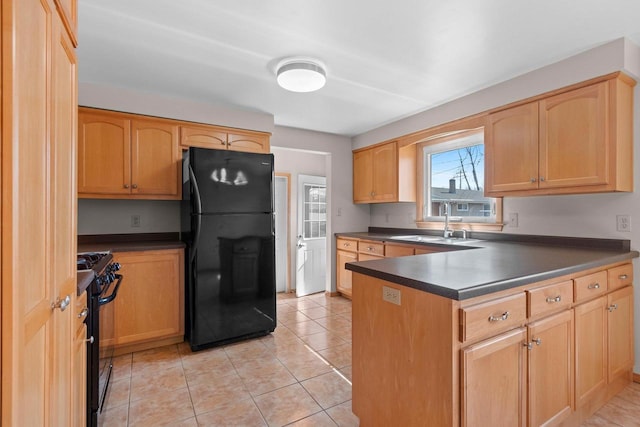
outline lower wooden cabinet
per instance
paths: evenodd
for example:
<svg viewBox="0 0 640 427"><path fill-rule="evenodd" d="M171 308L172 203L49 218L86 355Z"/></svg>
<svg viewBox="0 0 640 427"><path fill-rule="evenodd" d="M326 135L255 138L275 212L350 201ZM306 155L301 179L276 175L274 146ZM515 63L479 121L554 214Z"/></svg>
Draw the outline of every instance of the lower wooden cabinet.
<svg viewBox="0 0 640 427"><path fill-rule="evenodd" d="M120 263L123 280L118 295L114 301L115 319L114 335L116 348L137 349L153 347L155 343L161 342L165 343L182 341L184 336L184 249L168 249L148 251L114 253L114 261Z"/></svg>
<svg viewBox="0 0 640 427"><path fill-rule="evenodd" d="M461 361L462 365L461 374L462 391L461 396L461 423L462 427L487 426L526 426L526 408L525 404L527 351L523 344L527 337L526 328L518 328L466 348L462 352Z"/></svg>
<svg viewBox="0 0 640 427"><path fill-rule="evenodd" d="M357 253L340 250L337 250L337 262L336 266L338 271L336 285L337 289L342 295L350 298L352 294L352 272L345 268L345 264L348 262L354 262L358 260L358 256Z"/></svg>
<svg viewBox="0 0 640 427"><path fill-rule="evenodd" d="M353 411L366 426L403 425L474 426L578 426L614 396L631 383L634 360L633 337L633 307L632 264L626 263L577 273L463 301L453 300L358 273L353 274ZM384 287L396 289L403 304L391 304L383 299ZM615 279L612 287L607 277Z"/></svg>

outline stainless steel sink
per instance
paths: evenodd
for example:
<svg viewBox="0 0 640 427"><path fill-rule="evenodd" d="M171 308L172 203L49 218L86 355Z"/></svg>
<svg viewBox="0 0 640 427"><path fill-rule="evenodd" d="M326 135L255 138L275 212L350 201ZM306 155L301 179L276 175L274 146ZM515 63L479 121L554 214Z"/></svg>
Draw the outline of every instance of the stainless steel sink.
<svg viewBox="0 0 640 427"><path fill-rule="evenodd" d="M403 241L420 242L425 242L446 244L455 245L462 245L469 244L481 241L477 239L464 239L460 237L455 237L445 238L440 236L422 235L394 235L387 238L393 240Z"/></svg>

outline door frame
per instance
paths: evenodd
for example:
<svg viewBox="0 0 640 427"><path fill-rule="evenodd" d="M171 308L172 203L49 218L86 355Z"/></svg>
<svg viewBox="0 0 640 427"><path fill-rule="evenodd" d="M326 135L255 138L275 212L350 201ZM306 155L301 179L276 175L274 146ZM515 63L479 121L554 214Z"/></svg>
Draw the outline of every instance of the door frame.
<svg viewBox="0 0 640 427"><path fill-rule="evenodd" d="M275 177L283 177L286 179L287 187L287 204L286 221L285 238L287 250L286 261L286 272L285 279L286 283L285 288L285 293L292 293L291 284L291 245L290 241L291 231L291 174L282 172L275 172Z"/></svg>

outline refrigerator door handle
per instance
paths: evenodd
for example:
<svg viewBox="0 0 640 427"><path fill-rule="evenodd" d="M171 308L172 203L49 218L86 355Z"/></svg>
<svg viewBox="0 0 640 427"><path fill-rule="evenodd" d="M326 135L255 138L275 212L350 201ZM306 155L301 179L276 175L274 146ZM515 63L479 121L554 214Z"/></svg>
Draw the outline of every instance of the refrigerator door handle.
<svg viewBox="0 0 640 427"><path fill-rule="evenodd" d="M189 174L194 194L194 205L195 227L191 250L190 253L190 263L193 263L195 256L195 252L197 248L199 242L201 229L201 225L202 203L200 194L196 178L190 164L189 167Z"/></svg>

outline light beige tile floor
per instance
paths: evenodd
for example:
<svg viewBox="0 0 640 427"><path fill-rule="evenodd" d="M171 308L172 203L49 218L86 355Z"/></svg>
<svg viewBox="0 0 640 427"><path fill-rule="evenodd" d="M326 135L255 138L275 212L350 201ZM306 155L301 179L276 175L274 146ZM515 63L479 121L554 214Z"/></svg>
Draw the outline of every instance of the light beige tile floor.
<svg viewBox="0 0 640 427"><path fill-rule="evenodd" d="M330 297L320 294L297 298L292 294L279 294L277 300L278 327L271 335L217 348L192 353L186 343L120 356L114 359L114 369L105 409L100 418L100 426L240 426L244 427L261 426L358 426L358 420L351 411L351 301L340 297Z"/></svg>
<svg viewBox="0 0 640 427"><path fill-rule="evenodd" d="M358 420L351 411L351 301L340 297L327 297L323 294L297 298L292 294L279 294L277 300L278 327L272 335L222 347L192 353L186 343L120 356L114 360L114 370L105 410L100 418L101 426L131 427L144 426L232 426L236 427L277 426L316 427L333 426L358 427ZM640 427L640 384L632 384L584 423L582 427Z"/></svg>

